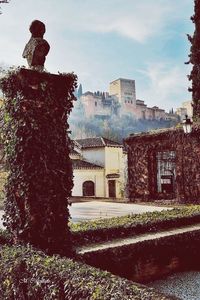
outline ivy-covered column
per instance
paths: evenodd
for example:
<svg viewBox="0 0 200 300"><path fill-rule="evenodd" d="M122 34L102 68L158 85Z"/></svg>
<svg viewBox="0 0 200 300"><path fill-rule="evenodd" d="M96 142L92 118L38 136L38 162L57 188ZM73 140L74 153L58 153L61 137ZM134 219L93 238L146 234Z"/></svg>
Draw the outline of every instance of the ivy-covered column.
<svg viewBox="0 0 200 300"><path fill-rule="evenodd" d="M22 68L11 72L5 78L1 79L0 86L4 94L5 99L4 132L5 147L9 171L8 182L6 186L6 196L4 221L15 242L25 241L50 253L69 254L71 250L70 239L70 233L68 225L69 214L68 209L68 199L70 195L73 184L72 179L72 168L69 156L69 147L70 141L67 134L68 126L67 119L72 107L72 101L75 99L73 93L76 86L76 76L73 74L62 74L56 75Z"/></svg>

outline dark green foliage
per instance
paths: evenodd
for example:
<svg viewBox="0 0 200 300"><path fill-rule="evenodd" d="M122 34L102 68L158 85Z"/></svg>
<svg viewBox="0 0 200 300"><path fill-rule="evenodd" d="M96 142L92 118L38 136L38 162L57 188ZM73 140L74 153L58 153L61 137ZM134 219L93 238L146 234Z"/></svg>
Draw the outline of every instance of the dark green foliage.
<svg viewBox="0 0 200 300"><path fill-rule="evenodd" d="M146 300L172 299L170 297L166 297L156 292L151 288L147 288L138 284L134 284L127 280L114 276L107 272L104 272L89 266L67 259L62 259L57 256L47 256L40 252L36 252L30 247L10 247L6 246L0 249L0 299L5 300L46 300L82 300L86 299L91 300L126 300L130 299L139 300L141 299Z"/></svg>
<svg viewBox="0 0 200 300"><path fill-rule="evenodd" d="M3 245L8 244L6 245L10 244L10 237L7 231L5 230L0 229L0 245Z"/></svg>
<svg viewBox="0 0 200 300"><path fill-rule="evenodd" d="M192 92L193 104L193 117L195 121L200 121L200 0L195 0L194 16L190 19L194 22L195 28L194 35L192 36L188 35L188 39L191 43L191 52L189 56L189 63L193 64L193 68L189 77L189 80L193 81L192 82L192 86L193 87L188 90Z"/></svg>
<svg viewBox="0 0 200 300"><path fill-rule="evenodd" d="M160 231L178 227L186 226L192 224L199 223L200 219L200 205L191 206L171 209L172 210L164 210L160 212L149 212L141 214L136 214L119 217L89 221L86 221L78 223L70 223L70 227L72 234L72 240L74 245L77 246L85 245L98 242L106 241L118 238L125 238L130 236L134 236L138 234L152 232ZM2 230L0 233L0 245L8 242L10 237L7 231Z"/></svg>
<svg viewBox="0 0 200 300"><path fill-rule="evenodd" d="M199 248L200 246L200 234L199 229L187 232L173 234L175 235L153 238L153 237L146 240L134 242L134 241L115 246L103 248L97 246L93 251L88 251L79 254L80 259L91 266L105 270L124 278L130 279L134 281L144 283L158 279L159 279L175 272L195 270L200 270Z"/></svg>
<svg viewBox="0 0 200 300"><path fill-rule="evenodd" d="M6 98L4 105L4 143L9 172L8 181L6 187L5 224L14 241L22 241L29 242L34 245L51 253L67 253L70 244L69 239L70 233L68 227L68 220L69 214L67 206L67 200L71 193L72 185L72 171L71 162L69 158L69 147L70 141L67 135L68 126L67 119L72 107L72 101L75 99L73 93L76 86L76 76L73 74L63 74L55 75L23 69L19 69L11 72L7 76L1 79L0 86Z"/></svg>
<svg viewBox="0 0 200 300"><path fill-rule="evenodd" d="M149 212L142 214L136 214L114 218L96 220L92 221L85 222L81 222L77 224L71 224L74 245L75 244L79 246L81 245L111 240L113 239L124 238L137 235L138 234L150 232L155 232L188 225L200 222L200 206L190 206L182 208L175 208L169 211L164 210L160 212Z"/></svg>

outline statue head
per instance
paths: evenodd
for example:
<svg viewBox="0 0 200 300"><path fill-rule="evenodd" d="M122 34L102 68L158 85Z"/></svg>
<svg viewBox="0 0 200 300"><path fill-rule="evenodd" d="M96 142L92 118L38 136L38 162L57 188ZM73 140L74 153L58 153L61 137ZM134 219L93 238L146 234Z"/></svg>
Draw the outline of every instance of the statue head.
<svg viewBox="0 0 200 300"><path fill-rule="evenodd" d="M29 29L32 35L31 38L28 43L27 43L23 52L23 58L26 58L29 66L32 69L36 70L41 71L44 69L44 65L46 57L49 51L50 47L48 43L44 38L43 40L43 36L45 32L45 24L42 22L38 20L34 20L31 24Z"/></svg>
<svg viewBox="0 0 200 300"><path fill-rule="evenodd" d="M29 29L31 33L33 38L43 38L43 36L46 30L45 25L44 23L38 20L34 20L31 24Z"/></svg>

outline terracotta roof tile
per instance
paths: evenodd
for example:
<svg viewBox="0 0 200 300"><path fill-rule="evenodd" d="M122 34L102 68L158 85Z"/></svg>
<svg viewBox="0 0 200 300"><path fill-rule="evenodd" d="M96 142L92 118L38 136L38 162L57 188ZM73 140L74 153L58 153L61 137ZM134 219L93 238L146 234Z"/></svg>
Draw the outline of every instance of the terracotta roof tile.
<svg viewBox="0 0 200 300"><path fill-rule="evenodd" d="M109 147L122 147L124 146L114 141L112 141L103 137L96 137L94 138L79 139L74 141L83 149L84 148L102 147L108 146Z"/></svg>
<svg viewBox="0 0 200 300"><path fill-rule="evenodd" d="M79 152L74 149L71 149L70 152L71 155L81 155Z"/></svg>
<svg viewBox="0 0 200 300"><path fill-rule="evenodd" d="M103 169L103 167L97 165L92 163L90 163L86 161L79 159L72 159L72 163L73 169Z"/></svg>

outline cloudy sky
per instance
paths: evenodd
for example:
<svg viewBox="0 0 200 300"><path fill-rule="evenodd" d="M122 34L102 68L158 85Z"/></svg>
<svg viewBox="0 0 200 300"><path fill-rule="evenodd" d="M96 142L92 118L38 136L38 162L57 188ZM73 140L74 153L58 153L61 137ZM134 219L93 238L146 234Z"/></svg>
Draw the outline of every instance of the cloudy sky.
<svg viewBox="0 0 200 300"><path fill-rule="evenodd" d="M28 29L32 20L38 19L46 23L46 32L45 37L51 47L46 63L47 70L51 72L69 72L73 71L79 76L79 83L83 83L83 91L108 90L109 82L121 77L136 80L136 90L137 98L145 100L148 106L156 105L168 110L180 106L183 101L190 100L191 96L187 89L189 85L187 75L191 68L183 63L187 61L190 46L186 36L187 33L193 33L193 25L189 18L193 13L193 0L58 0L11 0L10 4L1 4L3 13L0 17L0 65L26 65L26 61L21 57L25 44L29 41L30 34Z"/></svg>

